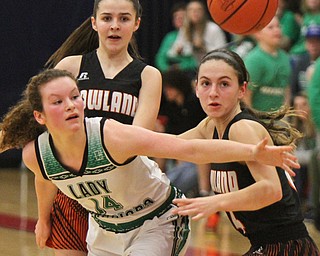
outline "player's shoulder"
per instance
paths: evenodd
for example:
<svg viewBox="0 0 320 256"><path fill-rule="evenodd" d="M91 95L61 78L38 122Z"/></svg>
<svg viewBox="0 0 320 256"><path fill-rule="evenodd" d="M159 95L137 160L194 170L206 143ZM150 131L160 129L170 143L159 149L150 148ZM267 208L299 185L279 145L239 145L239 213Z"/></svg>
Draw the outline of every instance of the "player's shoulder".
<svg viewBox="0 0 320 256"><path fill-rule="evenodd" d="M35 144L35 140L28 142L24 147L22 151L22 158L24 163L28 168L34 172L34 171L37 167L38 166L36 157Z"/></svg>
<svg viewBox="0 0 320 256"><path fill-rule="evenodd" d="M213 137L213 133L215 128L215 124L213 120L209 117L205 117L196 127L196 128L199 132L200 133L202 138L208 139L212 139Z"/></svg>
<svg viewBox="0 0 320 256"><path fill-rule="evenodd" d="M79 72L82 58L82 55L74 55L72 56L68 56L62 59L55 67L55 69L59 69L66 70L70 72L75 76L77 76Z"/></svg>
<svg viewBox="0 0 320 256"><path fill-rule="evenodd" d="M74 62L81 62L82 56L83 55L71 55L73 56L68 56L63 58L57 65L57 66L60 65L67 64L71 65L73 64L74 66Z"/></svg>
<svg viewBox="0 0 320 256"><path fill-rule="evenodd" d="M162 78L161 73L158 69L153 66L149 65L145 65L147 66L143 69L141 76L143 77L141 78L152 79L160 79Z"/></svg>
<svg viewBox="0 0 320 256"><path fill-rule="evenodd" d="M160 74L160 71L155 67L150 65L146 65L143 71L144 72L146 72L156 74Z"/></svg>
<svg viewBox="0 0 320 256"><path fill-rule="evenodd" d="M268 135L268 133L264 126L262 124L255 120L247 119L242 119L232 124L229 131L229 138L233 140L245 143L255 143L259 141Z"/></svg>

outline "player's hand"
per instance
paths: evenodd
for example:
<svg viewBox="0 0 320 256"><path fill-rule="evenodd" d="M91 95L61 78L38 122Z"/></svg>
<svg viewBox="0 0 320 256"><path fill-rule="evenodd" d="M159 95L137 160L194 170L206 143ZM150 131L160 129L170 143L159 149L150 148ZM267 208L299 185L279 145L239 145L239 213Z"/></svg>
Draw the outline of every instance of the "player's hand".
<svg viewBox="0 0 320 256"><path fill-rule="evenodd" d="M46 245L46 241L47 241L50 235L51 231L51 223L43 222L39 220L38 220L35 228L36 242L39 248L44 249Z"/></svg>
<svg viewBox="0 0 320 256"><path fill-rule="evenodd" d="M292 176L296 176L292 168L300 168L300 164L297 161L297 157L291 153L293 150L293 146L267 146L268 140L269 139L265 138L256 145L254 149L254 156L255 160L263 164L276 166L280 167L286 171Z"/></svg>
<svg viewBox="0 0 320 256"><path fill-rule="evenodd" d="M213 214L217 212L217 210L215 207L216 203L214 203L215 198L213 197L215 196L207 196L209 197L188 198L183 198L175 199L174 198L173 203L179 207L172 210L172 214L177 214L183 216L192 216L192 220L198 220L205 217L208 217Z"/></svg>

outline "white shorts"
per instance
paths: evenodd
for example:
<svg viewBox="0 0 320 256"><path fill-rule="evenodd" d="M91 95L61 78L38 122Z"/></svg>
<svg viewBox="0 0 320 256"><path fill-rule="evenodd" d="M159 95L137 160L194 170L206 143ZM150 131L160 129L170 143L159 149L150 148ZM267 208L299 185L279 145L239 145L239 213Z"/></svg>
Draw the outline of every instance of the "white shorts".
<svg viewBox="0 0 320 256"><path fill-rule="evenodd" d="M103 228L100 228L96 221L90 216L89 221L89 228L87 238L88 256L168 256L179 256L184 255L187 247L190 230L189 221L189 217L176 216L172 216L171 209L159 217L155 217L151 220L145 221L143 225L131 231L124 233L116 233L104 230Z"/></svg>

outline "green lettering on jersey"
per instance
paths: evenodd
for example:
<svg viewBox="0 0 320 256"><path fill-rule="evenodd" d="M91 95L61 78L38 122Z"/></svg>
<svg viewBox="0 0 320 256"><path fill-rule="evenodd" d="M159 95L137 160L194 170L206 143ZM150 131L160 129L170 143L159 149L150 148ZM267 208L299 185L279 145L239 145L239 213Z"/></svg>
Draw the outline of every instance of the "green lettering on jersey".
<svg viewBox="0 0 320 256"><path fill-rule="evenodd" d="M121 205L121 204L117 202L108 195L103 198L104 200L104 208L107 209L113 208L114 210L118 210L123 209L123 205Z"/></svg>
<svg viewBox="0 0 320 256"><path fill-rule="evenodd" d="M96 213L101 215L105 214L105 210L100 207L99 205L99 201L95 199L91 198L88 200L91 200L95 205Z"/></svg>

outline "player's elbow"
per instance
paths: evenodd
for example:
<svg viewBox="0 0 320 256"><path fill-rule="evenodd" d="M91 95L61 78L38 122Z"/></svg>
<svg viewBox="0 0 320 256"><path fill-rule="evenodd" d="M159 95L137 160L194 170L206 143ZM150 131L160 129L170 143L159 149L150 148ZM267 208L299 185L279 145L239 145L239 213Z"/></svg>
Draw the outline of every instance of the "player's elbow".
<svg viewBox="0 0 320 256"><path fill-rule="evenodd" d="M283 196L282 191L281 185L279 184L275 184L272 181L266 182L263 190L265 191L265 197L269 199L270 203L269 201L270 204L275 203L281 200Z"/></svg>
<svg viewBox="0 0 320 256"><path fill-rule="evenodd" d="M283 196L281 187L277 189L275 189L273 194L274 194L273 198L275 202L277 202L281 200Z"/></svg>

